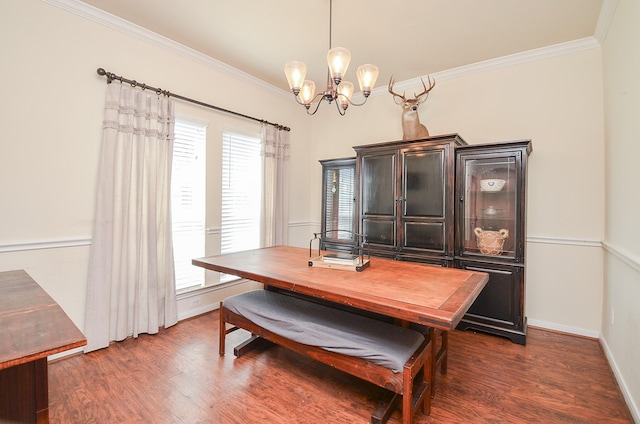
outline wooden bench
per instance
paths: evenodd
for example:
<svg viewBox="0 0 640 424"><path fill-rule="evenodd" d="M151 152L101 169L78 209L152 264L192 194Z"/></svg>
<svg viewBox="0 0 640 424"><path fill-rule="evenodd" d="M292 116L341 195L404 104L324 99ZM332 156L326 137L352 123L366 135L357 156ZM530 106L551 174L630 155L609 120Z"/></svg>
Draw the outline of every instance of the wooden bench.
<svg viewBox="0 0 640 424"><path fill-rule="evenodd" d="M226 348L225 343L227 334L240 328L252 332L252 337L234 349L234 354L239 357L251 348L256 341L267 340L389 390L389 394L378 405L370 418L373 424L386 422L401 400L403 423L410 424L418 409L428 415L430 411L432 372L432 330L426 335L416 331L280 293L264 290L257 290L230 297L220 304L219 355L224 356Z"/></svg>
<svg viewBox="0 0 640 424"><path fill-rule="evenodd" d="M448 331L438 329L422 325L403 323L386 316L376 313L341 304L337 304L321 299L316 298L298 293L289 292L285 290L272 287L268 287L269 290L300 298L309 301L336 308L381 321L407 326L422 333L431 340L432 357L431 361L432 365L431 384L431 398L434 399L436 392L436 382L438 367L442 376L446 375L447 371L448 347Z"/></svg>

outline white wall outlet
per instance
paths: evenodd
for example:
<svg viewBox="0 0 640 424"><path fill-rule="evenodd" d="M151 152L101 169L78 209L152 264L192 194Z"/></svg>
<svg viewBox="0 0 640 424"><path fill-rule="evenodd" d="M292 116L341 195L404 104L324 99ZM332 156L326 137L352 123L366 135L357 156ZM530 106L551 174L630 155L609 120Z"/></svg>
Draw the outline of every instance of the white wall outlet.
<svg viewBox="0 0 640 424"><path fill-rule="evenodd" d="M201 299L198 295L198 297L194 297L190 299L189 304L189 308L192 309L201 306Z"/></svg>

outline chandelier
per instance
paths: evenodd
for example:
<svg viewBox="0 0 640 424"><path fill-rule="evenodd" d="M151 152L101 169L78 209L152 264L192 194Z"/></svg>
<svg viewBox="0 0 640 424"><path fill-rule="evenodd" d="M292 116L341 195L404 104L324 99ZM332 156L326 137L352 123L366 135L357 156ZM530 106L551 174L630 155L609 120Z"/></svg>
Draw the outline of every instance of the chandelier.
<svg viewBox="0 0 640 424"><path fill-rule="evenodd" d="M340 47L332 48L331 43L332 9L332 0L330 0L329 27L329 50L327 56L328 68L326 90L317 94L315 82L305 79L307 69L305 62L293 61L285 64L284 71L291 90L299 104L305 106L309 115L315 114L323 100L329 103L335 102L340 115L344 115L349 105L360 106L365 104L375 84L378 74L377 66L370 64L365 64L358 67L356 74L364 100L362 103L354 103L351 98L354 90L354 84L343 79L351 59L351 54L346 48Z"/></svg>

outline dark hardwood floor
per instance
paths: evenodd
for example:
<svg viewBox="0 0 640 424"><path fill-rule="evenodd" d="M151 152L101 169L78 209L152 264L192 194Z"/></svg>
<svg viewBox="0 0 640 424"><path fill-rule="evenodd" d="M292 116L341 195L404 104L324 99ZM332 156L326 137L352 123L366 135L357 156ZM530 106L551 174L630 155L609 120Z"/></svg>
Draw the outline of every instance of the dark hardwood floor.
<svg viewBox="0 0 640 424"><path fill-rule="evenodd" d="M237 331L229 336L226 357L220 358L217 352L217 312L184 321L154 336L144 335L135 340L126 340L101 351L69 357L51 363L49 369L50 418L52 423L344 423L367 423L384 390L276 346L268 346L236 359L232 353L233 346L246 338L247 332ZM598 341L530 328L526 347L494 336L457 331L451 333L448 375L438 379L430 417L417 413L414 423L633 423ZM389 423L401 423L400 411L396 411Z"/></svg>

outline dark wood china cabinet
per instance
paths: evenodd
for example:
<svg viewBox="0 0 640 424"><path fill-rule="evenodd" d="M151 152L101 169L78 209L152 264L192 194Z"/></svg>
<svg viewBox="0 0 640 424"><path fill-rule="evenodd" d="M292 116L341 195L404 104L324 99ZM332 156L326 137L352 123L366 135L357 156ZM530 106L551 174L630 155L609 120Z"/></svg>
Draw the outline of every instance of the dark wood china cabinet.
<svg viewBox="0 0 640 424"><path fill-rule="evenodd" d="M454 247L454 181L455 147L467 144L456 133L414 141L404 141L358 146L354 147L357 156L356 165L356 198L359 232L365 235L372 255L388 257L400 260L419 261L447 267L453 259Z"/></svg>
<svg viewBox="0 0 640 424"><path fill-rule="evenodd" d="M527 160L532 148L530 140L469 145L456 133L412 141L399 141L355 146L356 158L320 161L323 169L322 236L322 249L354 252L359 243L353 233L365 234L371 255L447 267L453 267L489 273L489 281L458 327L503 336L523 345L526 341L525 288L526 186Z"/></svg>

